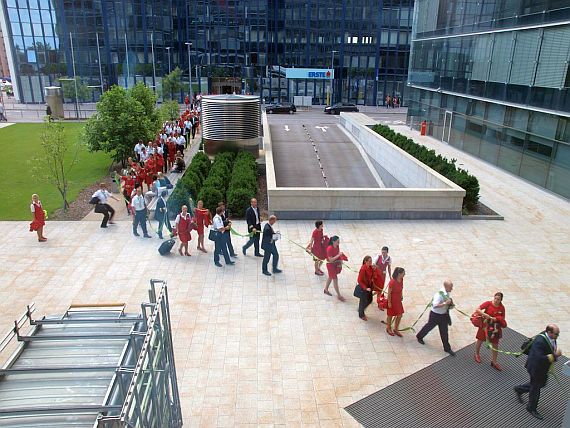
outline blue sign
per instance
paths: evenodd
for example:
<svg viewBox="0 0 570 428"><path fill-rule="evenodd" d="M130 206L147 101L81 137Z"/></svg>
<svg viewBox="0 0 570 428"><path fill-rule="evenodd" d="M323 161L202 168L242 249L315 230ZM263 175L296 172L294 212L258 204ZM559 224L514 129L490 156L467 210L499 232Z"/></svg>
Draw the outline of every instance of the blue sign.
<svg viewBox="0 0 570 428"><path fill-rule="evenodd" d="M334 69L320 69L298 68L286 68L286 78L293 79L328 79L326 80L334 79Z"/></svg>

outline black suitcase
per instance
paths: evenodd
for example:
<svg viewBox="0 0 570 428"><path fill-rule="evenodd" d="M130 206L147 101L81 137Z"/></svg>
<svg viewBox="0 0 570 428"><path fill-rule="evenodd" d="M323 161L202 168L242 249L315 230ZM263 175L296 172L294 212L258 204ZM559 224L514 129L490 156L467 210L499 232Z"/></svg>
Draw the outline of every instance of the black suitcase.
<svg viewBox="0 0 570 428"><path fill-rule="evenodd" d="M158 251L160 255L164 255L169 254L175 244L175 240L173 239L168 239L162 243L158 249Z"/></svg>

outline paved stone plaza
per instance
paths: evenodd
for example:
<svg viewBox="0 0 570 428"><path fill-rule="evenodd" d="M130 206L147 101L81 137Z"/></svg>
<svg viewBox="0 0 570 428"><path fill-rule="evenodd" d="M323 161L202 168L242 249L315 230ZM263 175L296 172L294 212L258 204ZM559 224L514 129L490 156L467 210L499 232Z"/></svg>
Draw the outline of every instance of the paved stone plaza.
<svg viewBox="0 0 570 428"><path fill-rule="evenodd" d="M357 275L345 269L338 278L346 303L323 294L325 278L314 276L312 260L299 248L285 240L278 243L283 273L269 278L261 274L261 259L241 254L242 237L232 239L239 255L236 266L214 267L211 242L207 241L210 254L197 254L195 237L190 244L192 257L181 257L174 251L168 258L157 255L158 239L133 238L129 221L120 221L106 229L100 229L98 221L48 222L45 231L48 243L38 243L35 234L28 232L28 222L0 222L1 284L0 331L7 331L29 303L37 302L37 316L64 312L71 303L126 302L133 312L139 312L141 302L146 300L149 278L167 279L169 285L175 352L185 426L358 426L342 408L448 355L443 352L437 330L427 336L425 346L418 344L410 331L401 338L388 336L380 322L386 315L370 305L367 323L358 319L356 298L351 297ZM504 292L508 326L528 336L540 331L547 322L557 322L561 328L559 346L567 355L570 345L570 257L570 205L567 201L451 147L413 132L414 138L463 164L480 179L482 201L505 217L505 221L326 221L325 234L341 236L341 250L347 254L351 265L358 269L364 254L376 255L382 245L388 245L396 266L406 267L403 327L414 321L446 277L456 284L453 295L459 308L469 312L499 290ZM450 331L451 344L456 350L474 341L475 329L468 320L455 313ZM276 227L285 236L306 246L314 226L310 221L278 221ZM234 228L245 233L245 221L235 221ZM489 364L490 352L483 351L484 364ZM521 406L514 398L504 406ZM555 381L546 388L557 388ZM402 126L398 131L411 132Z"/></svg>

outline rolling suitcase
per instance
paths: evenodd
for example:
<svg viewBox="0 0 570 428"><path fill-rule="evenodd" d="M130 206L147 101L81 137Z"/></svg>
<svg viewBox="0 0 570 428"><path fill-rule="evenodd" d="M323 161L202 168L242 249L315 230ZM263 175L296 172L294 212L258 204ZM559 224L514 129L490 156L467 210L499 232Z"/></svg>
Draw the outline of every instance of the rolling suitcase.
<svg viewBox="0 0 570 428"><path fill-rule="evenodd" d="M171 250L175 244L175 240L173 239L168 239L162 243L158 249L158 251L160 255L164 255L169 254Z"/></svg>

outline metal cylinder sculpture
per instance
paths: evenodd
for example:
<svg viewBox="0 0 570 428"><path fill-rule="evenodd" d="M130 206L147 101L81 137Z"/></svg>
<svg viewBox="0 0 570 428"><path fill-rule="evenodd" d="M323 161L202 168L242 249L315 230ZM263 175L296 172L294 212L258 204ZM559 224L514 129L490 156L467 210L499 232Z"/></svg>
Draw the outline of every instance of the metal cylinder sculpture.
<svg viewBox="0 0 570 428"><path fill-rule="evenodd" d="M203 142L205 152L212 155L222 151L240 148L252 153L257 157L259 153L260 121L260 101L258 96L236 95L211 95L202 97L201 105L202 109L201 120Z"/></svg>

